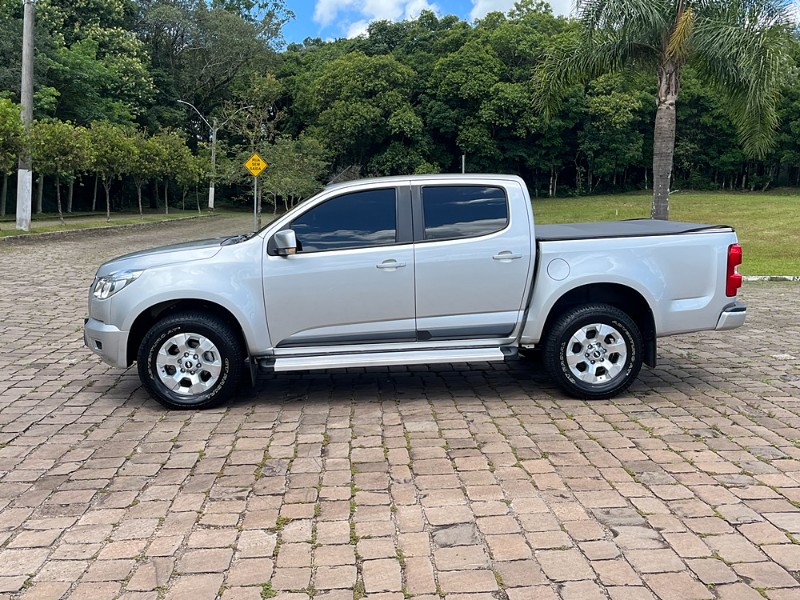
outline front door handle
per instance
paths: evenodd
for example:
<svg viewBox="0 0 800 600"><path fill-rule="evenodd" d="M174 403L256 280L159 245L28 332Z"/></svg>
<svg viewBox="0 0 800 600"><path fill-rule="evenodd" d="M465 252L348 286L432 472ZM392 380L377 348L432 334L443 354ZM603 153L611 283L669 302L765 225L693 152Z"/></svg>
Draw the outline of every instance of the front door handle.
<svg viewBox="0 0 800 600"><path fill-rule="evenodd" d="M493 256L493 260L498 261L508 261L520 259L523 257L519 254L515 254L510 251L505 251Z"/></svg>
<svg viewBox="0 0 800 600"><path fill-rule="evenodd" d="M375 266L379 269L392 270L405 267L407 263L399 262L393 259L391 259L381 263Z"/></svg>

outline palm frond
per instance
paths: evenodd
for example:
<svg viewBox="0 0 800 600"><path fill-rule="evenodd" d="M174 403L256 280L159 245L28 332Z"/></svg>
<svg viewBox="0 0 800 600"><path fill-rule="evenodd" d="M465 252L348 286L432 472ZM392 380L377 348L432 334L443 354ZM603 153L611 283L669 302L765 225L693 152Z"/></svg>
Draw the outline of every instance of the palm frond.
<svg viewBox="0 0 800 600"><path fill-rule="evenodd" d="M589 31L607 27L618 28L624 25L637 32L652 31L665 31L669 25L669 17L673 0L576 0L577 17Z"/></svg>
<svg viewBox="0 0 800 600"><path fill-rule="evenodd" d="M677 62L681 62L685 60L689 51L689 43L693 32L694 26L695 14L691 7L687 7L679 17L671 34L667 46L667 57L672 60Z"/></svg>
<svg viewBox="0 0 800 600"><path fill-rule="evenodd" d="M534 109L540 112L545 121L551 119L570 88L577 84L607 73L654 63L656 55L653 48L622 35L618 31L602 30L589 40L574 35L567 39L558 41L536 70L532 82L532 95Z"/></svg>
<svg viewBox="0 0 800 600"><path fill-rule="evenodd" d="M752 157L763 157L771 148L774 130L779 126L776 108L781 89L790 71L788 62L789 24L788 4L780 0L731 0L723 10L704 12L696 18L693 44L699 67L728 100L731 116L737 127L745 152Z"/></svg>

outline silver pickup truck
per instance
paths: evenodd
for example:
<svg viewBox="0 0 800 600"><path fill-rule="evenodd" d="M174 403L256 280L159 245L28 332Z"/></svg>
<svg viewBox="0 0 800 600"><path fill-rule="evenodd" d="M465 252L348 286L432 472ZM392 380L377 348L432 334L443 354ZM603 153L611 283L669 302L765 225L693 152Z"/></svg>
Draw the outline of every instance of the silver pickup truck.
<svg viewBox="0 0 800 600"><path fill-rule="evenodd" d="M519 177L496 175L398 177L355 181L331 186L254 234L175 245L123 256L101 265L89 292L89 312L84 335L86 345L108 363L124 369L136 361L142 383L159 402L173 408L201 408L217 404L232 396L244 375L299 370L509 360L528 349L541 348L544 365L557 384L569 395L586 399L610 398L628 388L644 363L655 367L657 337L696 331L733 329L745 323L746 307L736 301L742 250L731 227L645 220L604 223L536 226L526 185Z"/></svg>

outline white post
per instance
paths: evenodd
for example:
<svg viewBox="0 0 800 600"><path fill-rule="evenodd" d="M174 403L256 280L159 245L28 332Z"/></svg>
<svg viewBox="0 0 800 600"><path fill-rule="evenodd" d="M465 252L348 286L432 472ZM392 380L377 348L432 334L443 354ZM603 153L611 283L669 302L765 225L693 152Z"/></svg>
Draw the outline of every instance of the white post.
<svg viewBox="0 0 800 600"><path fill-rule="evenodd" d="M464 154L462 154L462 174L466 173L465 172L465 163L466 155Z"/></svg>
<svg viewBox="0 0 800 600"><path fill-rule="evenodd" d="M23 0L24 7L21 90L22 118L26 133L30 132L33 119L33 80L34 46L34 0ZM29 146L26 145L20 157L18 168L17 203L16 214L16 229L29 232L31 224L32 196L33 189L32 170L32 159Z"/></svg>
<svg viewBox="0 0 800 600"><path fill-rule="evenodd" d="M215 189L216 167L216 152L217 134L219 127L216 117L213 121L211 147L211 177L209 185L208 202L208 210L213 211L215 207Z"/></svg>

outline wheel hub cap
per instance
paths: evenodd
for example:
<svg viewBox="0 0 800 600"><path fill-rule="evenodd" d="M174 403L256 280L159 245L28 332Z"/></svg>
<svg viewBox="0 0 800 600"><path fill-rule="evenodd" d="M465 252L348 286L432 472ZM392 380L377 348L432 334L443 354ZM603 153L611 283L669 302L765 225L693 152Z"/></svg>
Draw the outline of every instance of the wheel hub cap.
<svg viewBox="0 0 800 600"><path fill-rule="evenodd" d="M567 364L572 374L581 381L595 385L608 383L620 375L624 368L628 354L628 349L625 340L617 329L607 324L596 323L584 326L575 332L567 344L565 355Z"/></svg>
<svg viewBox="0 0 800 600"><path fill-rule="evenodd" d="M209 390L218 382L222 369L221 355L215 344L201 334L187 333L174 336L165 341L159 350L156 360L156 364L158 375L161 381L167 388L176 393L185 396L192 396L203 393Z"/></svg>

